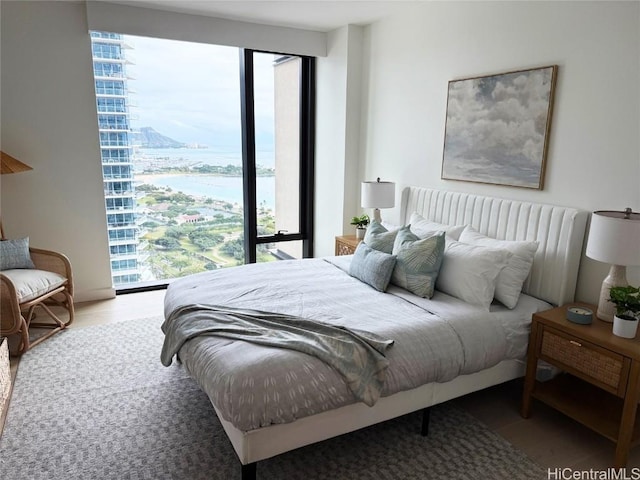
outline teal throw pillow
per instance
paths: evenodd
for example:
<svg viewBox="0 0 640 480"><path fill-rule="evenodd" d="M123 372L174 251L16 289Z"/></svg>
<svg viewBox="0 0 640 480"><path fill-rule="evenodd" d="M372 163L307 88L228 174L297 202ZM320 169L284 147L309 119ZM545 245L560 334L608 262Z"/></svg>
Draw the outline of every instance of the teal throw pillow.
<svg viewBox="0 0 640 480"><path fill-rule="evenodd" d="M410 231L409 227L404 227L399 230L394 243L393 254L397 256L396 264L392 276L391 283L403 288L423 298L432 298L438 274L443 260L445 245L445 232L438 232L428 237L421 239Z"/></svg>
<svg viewBox="0 0 640 480"><path fill-rule="evenodd" d="M374 249L361 242L358 246L350 263L349 274L379 291L384 292L388 286L396 261L396 257Z"/></svg>
<svg viewBox="0 0 640 480"><path fill-rule="evenodd" d="M29 251L29 238L27 237L21 239L0 241L0 270L19 269L34 269L35 267L31 259Z"/></svg>
<svg viewBox="0 0 640 480"><path fill-rule="evenodd" d="M372 220L366 232L364 239L364 243L374 249L388 254L392 253L394 242L398 231L388 231L385 227L375 220Z"/></svg>

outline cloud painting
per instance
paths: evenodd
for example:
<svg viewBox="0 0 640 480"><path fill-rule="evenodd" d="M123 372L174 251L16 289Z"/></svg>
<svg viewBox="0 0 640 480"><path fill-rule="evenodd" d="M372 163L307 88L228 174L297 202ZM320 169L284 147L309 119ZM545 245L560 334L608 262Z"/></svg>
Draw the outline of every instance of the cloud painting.
<svg viewBox="0 0 640 480"><path fill-rule="evenodd" d="M541 189L543 185L545 161L550 126L557 66L540 68L449 82L442 173L442 179L458 180Z"/></svg>

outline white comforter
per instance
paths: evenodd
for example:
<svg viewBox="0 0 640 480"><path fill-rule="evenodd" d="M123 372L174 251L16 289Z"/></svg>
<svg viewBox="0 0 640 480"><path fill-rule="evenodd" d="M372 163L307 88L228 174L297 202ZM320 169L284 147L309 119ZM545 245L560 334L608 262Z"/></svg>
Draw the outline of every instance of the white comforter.
<svg viewBox="0 0 640 480"><path fill-rule="evenodd" d="M514 312L496 307L489 313L438 292L432 300L421 299L393 285L386 293L381 293L347 274L349 256L325 259L311 259L248 265L190 276L176 281L169 286L165 299L165 317L182 306L197 303L256 309L299 316L371 332L394 341L394 346L387 353L389 366L382 396L414 388L429 382L446 382L462 374L472 373L492 366L505 359L523 357L526 350L528 327L532 312L549 307L546 303L524 296ZM241 430L246 431L278 423L284 423L352 403L356 400L338 373L317 358L298 352L212 336L201 336L186 342L178 354L186 368L207 394L221 415Z"/></svg>

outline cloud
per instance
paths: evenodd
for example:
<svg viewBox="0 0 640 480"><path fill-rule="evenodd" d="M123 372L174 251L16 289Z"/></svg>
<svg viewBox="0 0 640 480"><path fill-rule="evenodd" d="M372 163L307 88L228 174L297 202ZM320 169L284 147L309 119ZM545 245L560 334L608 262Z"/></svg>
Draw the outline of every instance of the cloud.
<svg viewBox="0 0 640 480"><path fill-rule="evenodd" d="M240 138L240 103L239 48L142 37L126 36L126 43L132 47L127 53L131 60L127 70L131 78L128 83L131 93L133 122L136 127L151 126L163 134L184 142L214 144L228 143L230 138L237 142ZM260 129L259 133L273 133L273 55L262 54L257 56L254 65L256 81L256 123Z"/></svg>
<svg viewBox="0 0 640 480"><path fill-rule="evenodd" d="M455 172L455 176L470 175L494 178L499 171L511 177L512 183L529 182L540 169L544 145L551 77L550 69L545 69L477 79L451 82L449 86L446 127L445 156L445 171Z"/></svg>

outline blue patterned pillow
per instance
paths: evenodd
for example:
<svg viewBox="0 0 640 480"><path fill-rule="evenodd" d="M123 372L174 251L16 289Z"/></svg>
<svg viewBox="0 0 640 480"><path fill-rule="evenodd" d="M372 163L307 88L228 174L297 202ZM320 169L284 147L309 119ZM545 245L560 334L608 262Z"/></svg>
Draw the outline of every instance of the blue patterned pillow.
<svg viewBox="0 0 640 480"><path fill-rule="evenodd" d="M362 242L358 246L351 261L349 270L349 274L379 291L384 292L388 286L396 261L396 257L392 255L373 249Z"/></svg>
<svg viewBox="0 0 640 480"><path fill-rule="evenodd" d="M35 267L31 259L29 251L29 238L27 237L21 239L0 241L0 270L19 269L34 269Z"/></svg>
<svg viewBox="0 0 640 480"><path fill-rule="evenodd" d="M422 240L410 231L408 226L399 230L394 243L393 253L398 258L392 276L391 283L403 288L421 297L429 298L433 296L436 281L444 255L445 243L445 232L439 232Z"/></svg>
<svg viewBox="0 0 640 480"><path fill-rule="evenodd" d="M388 254L392 253L394 242L398 231L389 231L381 224L374 220L372 220L365 234L364 241L368 246L374 249Z"/></svg>

